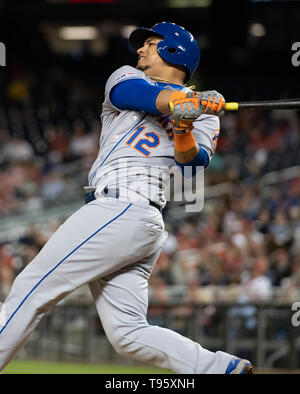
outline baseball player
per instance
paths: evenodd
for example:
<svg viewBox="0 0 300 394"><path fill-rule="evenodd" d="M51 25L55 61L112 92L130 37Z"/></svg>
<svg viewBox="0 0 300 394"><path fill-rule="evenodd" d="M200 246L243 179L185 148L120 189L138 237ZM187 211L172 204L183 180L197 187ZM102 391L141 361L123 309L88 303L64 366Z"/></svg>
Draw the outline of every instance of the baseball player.
<svg viewBox="0 0 300 394"><path fill-rule="evenodd" d="M194 174L199 167L207 167L216 147L219 130L219 116L223 113L224 97L215 91L195 92L183 85L191 78L199 63L200 50L194 37L184 28L173 23L164 22L157 24L150 29L142 28L133 31L129 39L129 45L139 54L136 68L124 66L113 72L106 84L101 116L102 128L99 153L89 173L89 185L86 191L86 204L63 223L33 260L16 278L1 311L0 344L0 371L4 368L28 338L43 316L62 299L82 285L88 284L107 337L117 352L132 359L183 374L227 373L238 374L250 374L253 370L250 362L221 351L213 352L206 350L197 343L168 329L149 325L146 319L148 303L147 289L149 277L166 239L161 211L166 203L165 193L169 173L175 164L183 173L186 167L191 167Z"/></svg>

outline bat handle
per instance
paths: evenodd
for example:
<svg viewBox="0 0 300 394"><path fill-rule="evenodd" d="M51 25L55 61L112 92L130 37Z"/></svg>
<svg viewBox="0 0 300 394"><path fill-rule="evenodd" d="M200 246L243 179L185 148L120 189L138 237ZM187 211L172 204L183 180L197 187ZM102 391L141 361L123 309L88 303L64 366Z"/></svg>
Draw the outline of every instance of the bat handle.
<svg viewBox="0 0 300 394"><path fill-rule="evenodd" d="M223 108L227 111L235 111L239 109L239 103L237 102L229 102L227 103L223 103L222 108ZM201 103L203 106L207 106L207 102L206 100L202 100ZM217 104L213 104L213 107L217 108Z"/></svg>
<svg viewBox="0 0 300 394"><path fill-rule="evenodd" d="M235 111L239 109L239 103L235 102L227 102L229 103L225 103L225 105L224 109L227 111Z"/></svg>

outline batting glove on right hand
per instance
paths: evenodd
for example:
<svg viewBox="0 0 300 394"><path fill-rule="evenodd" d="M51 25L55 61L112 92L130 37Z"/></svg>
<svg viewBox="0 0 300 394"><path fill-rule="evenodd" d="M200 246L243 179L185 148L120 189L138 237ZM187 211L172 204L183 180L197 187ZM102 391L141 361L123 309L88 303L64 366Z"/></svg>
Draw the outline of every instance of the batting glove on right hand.
<svg viewBox="0 0 300 394"><path fill-rule="evenodd" d="M187 93L187 97L191 96L199 99L201 103L201 107L205 109L203 113L217 116L222 117L225 113L225 100L222 94L221 94L214 90L210 90L212 91L195 92L191 92Z"/></svg>

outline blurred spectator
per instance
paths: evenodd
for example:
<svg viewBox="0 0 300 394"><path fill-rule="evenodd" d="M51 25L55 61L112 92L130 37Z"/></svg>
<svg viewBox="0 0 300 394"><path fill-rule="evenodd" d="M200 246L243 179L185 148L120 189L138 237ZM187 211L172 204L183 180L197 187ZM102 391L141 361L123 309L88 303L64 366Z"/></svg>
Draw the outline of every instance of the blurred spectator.
<svg viewBox="0 0 300 394"><path fill-rule="evenodd" d="M53 154L54 153L55 153L57 158L57 162L62 162L67 161L70 153L69 138L65 129L61 126L57 126L48 130L46 135L45 136L49 151Z"/></svg>
<svg viewBox="0 0 300 394"><path fill-rule="evenodd" d="M44 199L49 200L57 201L57 198L63 193L65 186L64 180L62 178L59 172L53 169L53 170L47 173L44 177L41 189L41 194Z"/></svg>
<svg viewBox="0 0 300 394"><path fill-rule="evenodd" d="M179 230L176 237L177 237L178 246L179 250L191 249L197 246L197 236L196 232L195 225L187 222L183 224L183 225Z"/></svg>
<svg viewBox="0 0 300 394"><path fill-rule="evenodd" d="M266 209L262 209L259 213L257 221L255 221L256 229L261 233L265 235L268 235L270 232L270 214L269 210Z"/></svg>
<svg viewBox="0 0 300 394"><path fill-rule="evenodd" d="M239 301L246 302L244 301L263 300L267 300L272 295L271 288L272 284L270 279L267 274L268 274L268 261L264 256L255 258L250 269L250 272L246 274L241 284L241 289L239 297Z"/></svg>
<svg viewBox="0 0 300 394"><path fill-rule="evenodd" d="M292 301L299 300L300 294L300 255L297 255L291 265L291 274L289 277L285 277L282 281L281 285L281 292L280 296L282 300L287 301Z"/></svg>
<svg viewBox="0 0 300 394"><path fill-rule="evenodd" d="M75 123L70 144L70 150L74 158L83 157L81 156L93 154L94 150L95 150L95 146L97 146L97 141L94 134L90 133L87 133L84 128L79 122Z"/></svg>
<svg viewBox="0 0 300 394"><path fill-rule="evenodd" d="M290 258L289 254L287 250L283 248L279 248L281 249L276 249L271 255L270 257L269 276L272 282L273 287L274 286L281 286L282 282L283 279L290 276L292 272L291 270L290 263Z"/></svg>
<svg viewBox="0 0 300 394"><path fill-rule="evenodd" d="M2 149L1 147L2 154L5 160L10 161L30 161L34 156L34 152L31 144L23 139L13 136L5 143L4 143Z"/></svg>
<svg viewBox="0 0 300 394"><path fill-rule="evenodd" d="M172 275L171 259L171 255L167 253L162 251L162 252L159 257L157 263L155 267L155 273L160 277L161 277L166 285L173 285L174 283L174 279Z"/></svg>
<svg viewBox="0 0 300 394"><path fill-rule="evenodd" d="M10 245L6 244L0 244L0 295L1 301L5 299L8 294L9 291L15 276L14 270L13 259L13 253L12 248Z"/></svg>
<svg viewBox="0 0 300 394"><path fill-rule="evenodd" d="M274 215L274 219L271 223L270 231L273 236L275 244L278 246L282 246L291 241L292 235L291 228L286 215L284 211L278 210L280 211L276 211Z"/></svg>
<svg viewBox="0 0 300 394"><path fill-rule="evenodd" d="M169 299L169 294L168 287L165 282L163 278L157 275L153 275L150 280L150 284L151 288L150 293L151 298L154 302L163 303L167 302Z"/></svg>

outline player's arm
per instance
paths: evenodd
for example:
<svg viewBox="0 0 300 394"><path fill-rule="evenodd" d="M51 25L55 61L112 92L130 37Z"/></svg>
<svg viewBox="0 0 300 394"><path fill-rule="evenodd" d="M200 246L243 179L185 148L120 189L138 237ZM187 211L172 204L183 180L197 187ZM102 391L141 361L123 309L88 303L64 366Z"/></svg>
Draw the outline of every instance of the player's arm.
<svg viewBox="0 0 300 394"><path fill-rule="evenodd" d="M205 92L191 92L187 93L181 92L173 92L170 97L169 106L170 117L173 123L175 152L174 154L176 163L180 168L183 175L185 175L185 170L188 166L191 171L187 174L194 176L200 166L205 168L209 165L211 154L214 154L214 149L211 149L212 139L216 145L216 134L213 133L219 128L219 117L224 113L223 108L225 101L223 96L215 91L207 91ZM200 118L201 114L212 115L218 116L207 116ZM195 124L198 127L194 128Z"/></svg>
<svg viewBox="0 0 300 394"><path fill-rule="evenodd" d="M203 150L196 142L192 131L190 129L189 133L184 135L174 134L175 143L174 156L177 164L183 172L183 168L185 165L196 166L202 166L207 167L209 162L209 158L206 151ZM163 113L170 113L170 109L169 104L176 96L180 96L184 97L186 95L181 92L175 92L171 90L164 90L159 93L156 99L156 106L159 111Z"/></svg>
<svg viewBox="0 0 300 394"><path fill-rule="evenodd" d="M114 86L110 93L110 100L114 107L120 110L130 110L143 111L157 115L163 112L159 109L156 104L157 97L165 90L164 87L152 85L145 80L140 78L136 78L134 79L129 79L121 82ZM166 105L167 111L169 107Z"/></svg>
<svg viewBox="0 0 300 394"><path fill-rule="evenodd" d="M145 111L154 114L168 114L170 110L169 105L174 90L165 89L164 87L152 85L145 80L140 78L136 78L134 79L129 79L121 82L114 86L110 93L110 100L115 107L121 110L129 109L132 110Z"/></svg>

